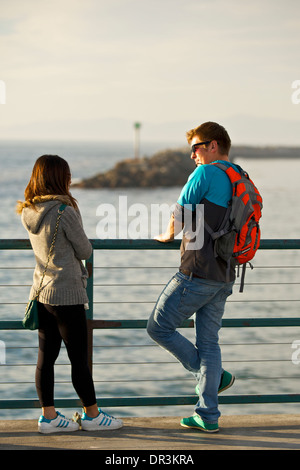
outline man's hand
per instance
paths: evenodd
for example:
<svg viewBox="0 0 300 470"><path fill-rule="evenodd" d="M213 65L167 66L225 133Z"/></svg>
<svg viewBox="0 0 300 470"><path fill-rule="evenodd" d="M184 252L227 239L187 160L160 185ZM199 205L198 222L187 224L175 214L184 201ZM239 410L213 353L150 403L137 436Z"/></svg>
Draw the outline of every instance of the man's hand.
<svg viewBox="0 0 300 470"><path fill-rule="evenodd" d="M174 237L170 238L170 236L166 233L162 233L164 234L161 234L154 238L154 240L165 243L170 242L174 240Z"/></svg>
<svg viewBox="0 0 300 470"><path fill-rule="evenodd" d="M175 223L174 215L172 214L166 231L164 232L166 233L161 234L154 238L156 240L160 242L165 243L173 241L176 235L178 235L181 231L184 225L180 226L182 225L179 226L178 222Z"/></svg>

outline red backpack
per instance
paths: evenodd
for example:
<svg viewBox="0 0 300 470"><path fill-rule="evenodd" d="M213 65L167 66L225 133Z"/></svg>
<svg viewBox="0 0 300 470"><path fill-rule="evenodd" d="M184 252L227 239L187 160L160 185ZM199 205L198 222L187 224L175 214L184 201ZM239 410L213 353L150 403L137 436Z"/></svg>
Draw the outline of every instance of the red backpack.
<svg viewBox="0 0 300 470"><path fill-rule="evenodd" d="M240 292L243 291L246 264L254 257L259 246L261 233L259 223L262 213L262 198L259 192L247 173L240 167L236 165L238 172L232 165L228 166L219 162L211 163L224 171L231 181L232 187L232 199L221 226L216 233L205 223L206 228L214 240L215 246L215 253L227 262L233 258L238 266L243 265L241 281Z"/></svg>

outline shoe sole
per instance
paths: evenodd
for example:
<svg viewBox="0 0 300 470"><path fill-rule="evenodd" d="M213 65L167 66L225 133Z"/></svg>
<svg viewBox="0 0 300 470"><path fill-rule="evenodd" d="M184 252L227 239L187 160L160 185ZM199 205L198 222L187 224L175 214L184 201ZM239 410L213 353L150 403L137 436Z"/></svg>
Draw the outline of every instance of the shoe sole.
<svg viewBox="0 0 300 470"><path fill-rule="evenodd" d="M120 426L118 427L110 428L112 427L107 428L109 427L102 428L104 427L100 428L98 427L92 428L83 428L82 426L81 430L84 431L88 431L86 432L93 431L111 431L116 430L122 428L122 426Z"/></svg>
<svg viewBox="0 0 300 470"><path fill-rule="evenodd" d="M208 433L214 433L219 432L219 428L211 430L206 429L200 426L189 426L181 423L179 424L183 427L192 429L196 429L203 432Z"/></svg>
<svg viewBox="0 0 300 470"><path fill-rule="evenodd" d="M111 427L105 426L99 426L87 427L85 428L81 420L81 430L86 431L110 431L119 429L123 427L123 423L120 424L116 426Z"/></svg>
<svg viewBox="0 0 300 470"><path fill-rule="evenodd" d="M228 385L227 385L221 389L218 390L218 394L221 393L226 390L232 386L235 380L235 376L232 375L231 381L230 381Z"/></svg>
<svg viewBox="0 0 300 470"><path fill-rule="evenodd" d="M75 432L79 430L79 428L75 429L59 428L52 428L54 429L47 428L43 428L45 429L38 428L38 432L44 434L60 433L63 432Z"/></svg>

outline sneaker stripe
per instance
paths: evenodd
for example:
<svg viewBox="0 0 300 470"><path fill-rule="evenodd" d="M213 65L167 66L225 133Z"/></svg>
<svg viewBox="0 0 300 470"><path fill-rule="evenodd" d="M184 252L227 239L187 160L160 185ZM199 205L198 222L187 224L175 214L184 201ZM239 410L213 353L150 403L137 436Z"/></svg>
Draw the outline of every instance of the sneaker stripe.
<svg viewBox="0 0 300 470"><path fill-rule="evenodd" d="M112 420L107 416L103 416L103 417L100 423L99 422L99 426L110 426Z"/></svg>
<svg viewBox="0 0 300 470"><path fill-rule="evenodd" d="M65 428L69 426L69 421L65 420L66 419L61 419L57 426L58 427L60 427Z"/></svg>
<svg viewBox="0 0 300 470"><path fill-rule="evenodd" d="M99 423L99 426L103 425L104 422L106 418L105 419L105 415Z"/></svg>

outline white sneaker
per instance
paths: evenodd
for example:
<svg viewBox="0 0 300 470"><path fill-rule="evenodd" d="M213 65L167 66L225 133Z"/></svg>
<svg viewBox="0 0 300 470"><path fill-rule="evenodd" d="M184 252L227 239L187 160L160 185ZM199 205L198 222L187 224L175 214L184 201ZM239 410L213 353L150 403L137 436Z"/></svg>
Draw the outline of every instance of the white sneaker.
<svg viewBox="0 0 300 470"><path fill-rule="evenodd" d="M94 418L88 417L84 412L81 418L81 424L82 430L90 431L101 430L110 430L122 428L123 424L122 420L115 418L111 416L99 409L99 415Z"/></svg>
<svg viewBox="0 0 300 470"><path fill-rule="evenodd" d="M51 420L47 419L43 416L40 416L38 423L38 430L40 433L44 433L67 432L77 431L79 428L79 424L67 418L63 415L57 412L57 417Z"/></svg>

